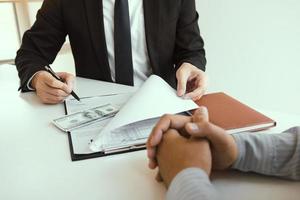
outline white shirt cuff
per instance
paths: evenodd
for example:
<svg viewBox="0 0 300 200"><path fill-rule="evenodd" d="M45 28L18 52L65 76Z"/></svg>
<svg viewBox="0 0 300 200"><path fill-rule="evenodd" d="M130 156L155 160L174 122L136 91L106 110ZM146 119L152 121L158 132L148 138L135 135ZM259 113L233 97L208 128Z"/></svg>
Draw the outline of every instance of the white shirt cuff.
<svg viewBox="0 0 300 200"><path fill-rule="evenodd" d="M35 75L39 72L39 71L35 73L34 73L28 81L26 87L27 85L27 89L31 91L35 91L35 89L30 86L30 84Z"/></svg>

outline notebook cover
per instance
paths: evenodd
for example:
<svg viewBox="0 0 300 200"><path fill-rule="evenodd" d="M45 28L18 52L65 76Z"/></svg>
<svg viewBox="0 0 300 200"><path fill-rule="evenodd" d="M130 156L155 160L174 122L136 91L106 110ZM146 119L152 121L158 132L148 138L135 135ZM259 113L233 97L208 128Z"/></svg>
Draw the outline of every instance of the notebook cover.
<svg viewBox="0 0 300 200"><path fill-rule="evenodd" d="M204 95L201 99L195 102L200 106L204 106L208 108L209 116L211 122L219 126L228 131L234 129L249 127L247 131L256 131L265 129L270 128L276 126L276 122L268 117L260 113L230 96L224 93L220 92L221 93L215 93ZM266 124L266 127L258 129L252 126L263 125ZM272 124L268 126L268 124Z"/></svg>

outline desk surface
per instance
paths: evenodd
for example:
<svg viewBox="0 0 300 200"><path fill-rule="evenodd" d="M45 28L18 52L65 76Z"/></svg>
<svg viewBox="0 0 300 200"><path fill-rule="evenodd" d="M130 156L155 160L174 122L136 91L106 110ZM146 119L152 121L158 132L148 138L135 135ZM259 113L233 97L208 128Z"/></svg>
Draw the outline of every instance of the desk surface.
<svg viewBox="0 0 300 200"><path fill-rule="evenodd" d="M71 162L67 136L51 125L51 120L64 114L63 105L42 105L33 92L23 94L17 93L18 83L17 73L14 66L0 66L0 89L1 93L0 104L1 111L0 124L0 199L7 200L29 199L34 200L69 200L80 200L85 199L94 200L105 199L142 200L164 199L166 190L164 186L154 180L155 172L147 168L146 152L142 151L75 162ZM213 183L220 192L224 200L231 200L275 199L295 200L300 198L300 183L288 181L251 174L244 174L237 172L214 172L212 178ZM110 93L114 91L133 91L130 87L122 86L118 87L108 83L78 78L76 92L81 96ZM266 114L278 121L278 126L268 132L278 132L295 125L300 124L300 117L295 115L264 111Z"/></svg>

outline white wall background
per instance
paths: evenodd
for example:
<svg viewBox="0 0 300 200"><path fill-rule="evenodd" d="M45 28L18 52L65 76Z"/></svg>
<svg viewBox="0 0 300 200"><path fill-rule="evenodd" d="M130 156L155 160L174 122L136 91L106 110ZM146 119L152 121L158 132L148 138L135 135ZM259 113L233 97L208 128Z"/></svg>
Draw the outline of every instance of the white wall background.
<svg viewBox="0 0 300 200"><path fill-rule="evenodd" d="M196 0L198 12L200 16L199 23L202 35L204 37L208 60L207 71L210 78L210 82L209 91L225 91L254 107L300 114L300 0L249 0L245 1L237 0Z"/></svg>
<svg viewBox="0 0 300 200"><path fill-rule="evenodd" d="M13 9L13 8L12 4L8 3L1 3L0 1L0 61L3 60L7 60L11 59L15 57L15 53L18 48L19 44L19 41L17 31L16 22L14 18Z"/></svg>

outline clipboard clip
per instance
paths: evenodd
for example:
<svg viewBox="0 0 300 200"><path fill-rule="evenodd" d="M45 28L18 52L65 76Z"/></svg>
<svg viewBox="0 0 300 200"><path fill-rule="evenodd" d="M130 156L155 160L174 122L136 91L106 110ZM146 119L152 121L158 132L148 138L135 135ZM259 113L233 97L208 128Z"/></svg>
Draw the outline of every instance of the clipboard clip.
<svg viewBox="0 0 300 200"><path fill-rule="evenodd" d="M117 148L119 147L113 148L109 148L104 150L104 154L109 154L122 152L127 151L137 150L141 149L146 148L146 144L137 144L139 145L134 145L125 147Z"/></svg>

